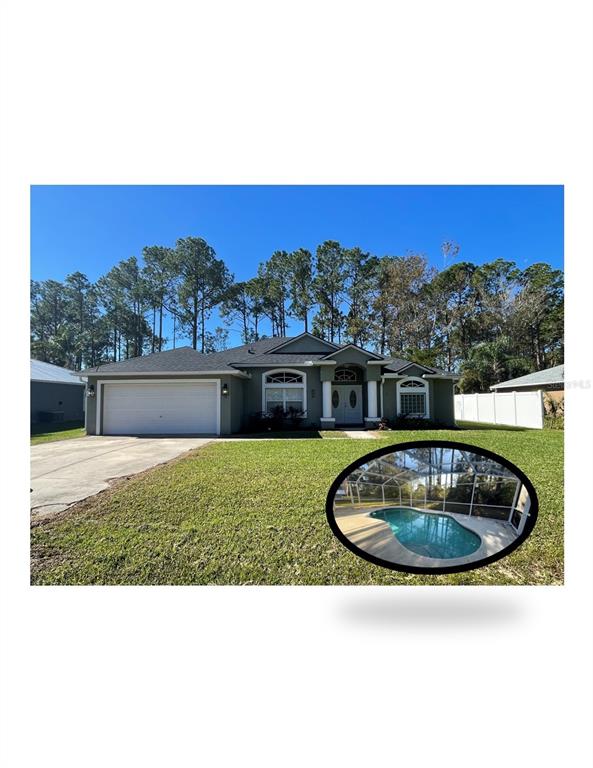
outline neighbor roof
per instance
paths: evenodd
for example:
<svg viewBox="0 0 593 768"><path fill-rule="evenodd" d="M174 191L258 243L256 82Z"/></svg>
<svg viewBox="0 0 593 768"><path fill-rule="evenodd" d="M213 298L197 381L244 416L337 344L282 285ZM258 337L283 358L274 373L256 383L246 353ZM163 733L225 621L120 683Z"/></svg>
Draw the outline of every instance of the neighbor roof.
<svg viewBox="0 0 593 768"><path fill-rule="evenodd" d="M78 374L71 370L41 361L30 359L30 375L31 381L49 383L75 384L83 387L85 383L76 378Z"/></svg>
<svg viewBox="0 0 593 768"><path fill-rule="evenodd" d="M505 389L509 389L536 386L545 386L559 384L564 384L564 364L546 369L502 382L491 386L490 390Z"/></svg>

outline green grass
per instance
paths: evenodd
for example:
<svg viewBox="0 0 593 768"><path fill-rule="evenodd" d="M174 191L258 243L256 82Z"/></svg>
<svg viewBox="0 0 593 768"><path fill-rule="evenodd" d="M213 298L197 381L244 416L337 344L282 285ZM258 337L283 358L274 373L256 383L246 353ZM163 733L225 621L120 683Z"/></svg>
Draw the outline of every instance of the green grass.
<svg viewBox="0 0 593 768"><path fill-rule="evenodd" d="M238 434L236 438L263 439L299 439L342 438L349 438L343 431L337 430L300 430L286 431L280 430L278 431L273 431L244 434Z"/></svg>
<svg viewBox="0 0 593 768"><path fill-rule="evenodd" d="M458 421L457 426L464 430L491 430L514 431L524 432L528 430L528 428L520 426L503 425L495 424L489 424L480 422L464 421Z"/></svg>
<svg viewBox="0 0 593 768"><path fill-rule="evenodd" d="M285 440L214 443L185 457L149 471L73 507L62 518L32 528L32 582L36 584L348 584L562 584L563 575L563 445L561 432L480 429L389 433L378 440ZM398 442L430 438L462 441L500 453L521 468L532 479L540 499L540 516L534 532L518 550L492 565L464 573L431 577L393 572L368 563L344 548L332 534L325 519L325 498L331 482L344 467L370 450Z"/></svg>
<svg viewBox="0 0 593 768"><path fill-rule="evenodd" d="M31 445L48 442L82 437L86 435L84 425L80 422L70 422L42 423L31 425Z"/></svg>

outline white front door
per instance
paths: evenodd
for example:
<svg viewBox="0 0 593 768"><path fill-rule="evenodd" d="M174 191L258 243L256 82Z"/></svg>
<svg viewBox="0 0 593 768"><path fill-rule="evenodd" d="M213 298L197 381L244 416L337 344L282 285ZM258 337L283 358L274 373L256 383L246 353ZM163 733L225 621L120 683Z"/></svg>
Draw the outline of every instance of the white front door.
<svg viewBox="0 0 593 768"><path fill-rule="evenodd" d="M332 390L332 415L335 419L337 424L361 424L363 420L362 391L362 385L358 384L346 384L344 385L333 385Z"/></svg>

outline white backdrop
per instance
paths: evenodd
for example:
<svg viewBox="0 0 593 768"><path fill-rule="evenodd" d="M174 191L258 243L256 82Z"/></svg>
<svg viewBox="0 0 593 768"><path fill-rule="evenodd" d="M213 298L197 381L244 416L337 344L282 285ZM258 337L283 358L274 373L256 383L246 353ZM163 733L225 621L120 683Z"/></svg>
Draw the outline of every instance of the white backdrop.
<svg viewBox="0 0 593 768"><path fill-rule="evenodd" d="M105 2L101 3L5 1L1 44L3 89L1 204L3 356L11 371L0 380L3 405L1 551L3 757L10 768L117 768L125 766L289 766L431 765L460 768L528 765L556 768L575 755L579 765L591 765L593 525L579 492L583 472L593 465L590 389L567 390L566 586L562 587L152 588L30 588L28 570L28 200L30 183L558 183L566 185L567 379L591 382L593 357L582 352L590 346L592 263L592 8L588 0L560 4L546 0L383 2L232 2Z"/></svg>

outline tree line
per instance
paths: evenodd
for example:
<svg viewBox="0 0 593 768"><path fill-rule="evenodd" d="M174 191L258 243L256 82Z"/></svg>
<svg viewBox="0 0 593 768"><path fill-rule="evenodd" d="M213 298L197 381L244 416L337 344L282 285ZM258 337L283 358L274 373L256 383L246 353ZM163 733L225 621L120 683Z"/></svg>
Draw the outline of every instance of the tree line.
<svg viewBox="0 0 593 768"><path fill-rule="evenodd" d="M238 282L205 239L190 237L177 240L176 247L150 246L143 248L141 262L135 256L121 261L94 283L79 271L63 280L31 281L31 354L34 358L77 369L159 351L187 340L202 353L226 348L230 328L240 333L244 344L268 336L286 336L290 322L297 320L303 330L335 343L351 343L388 355L461 372L460 391L482 391L493 383L563 362L563 273L540 261L522 270L514 262L500 258L479 266L461 259L459 245L448 241L442 245L443 269L436 269L423 254L411 253L401 256L375 256L358 247L346 248L336 241L324 241L313 254L304 247L292 252L278 250L260 264L254 277ZM225 324L212 330L206 326L215 308ZM168 317L169 333L163 331Z"/></svg>

